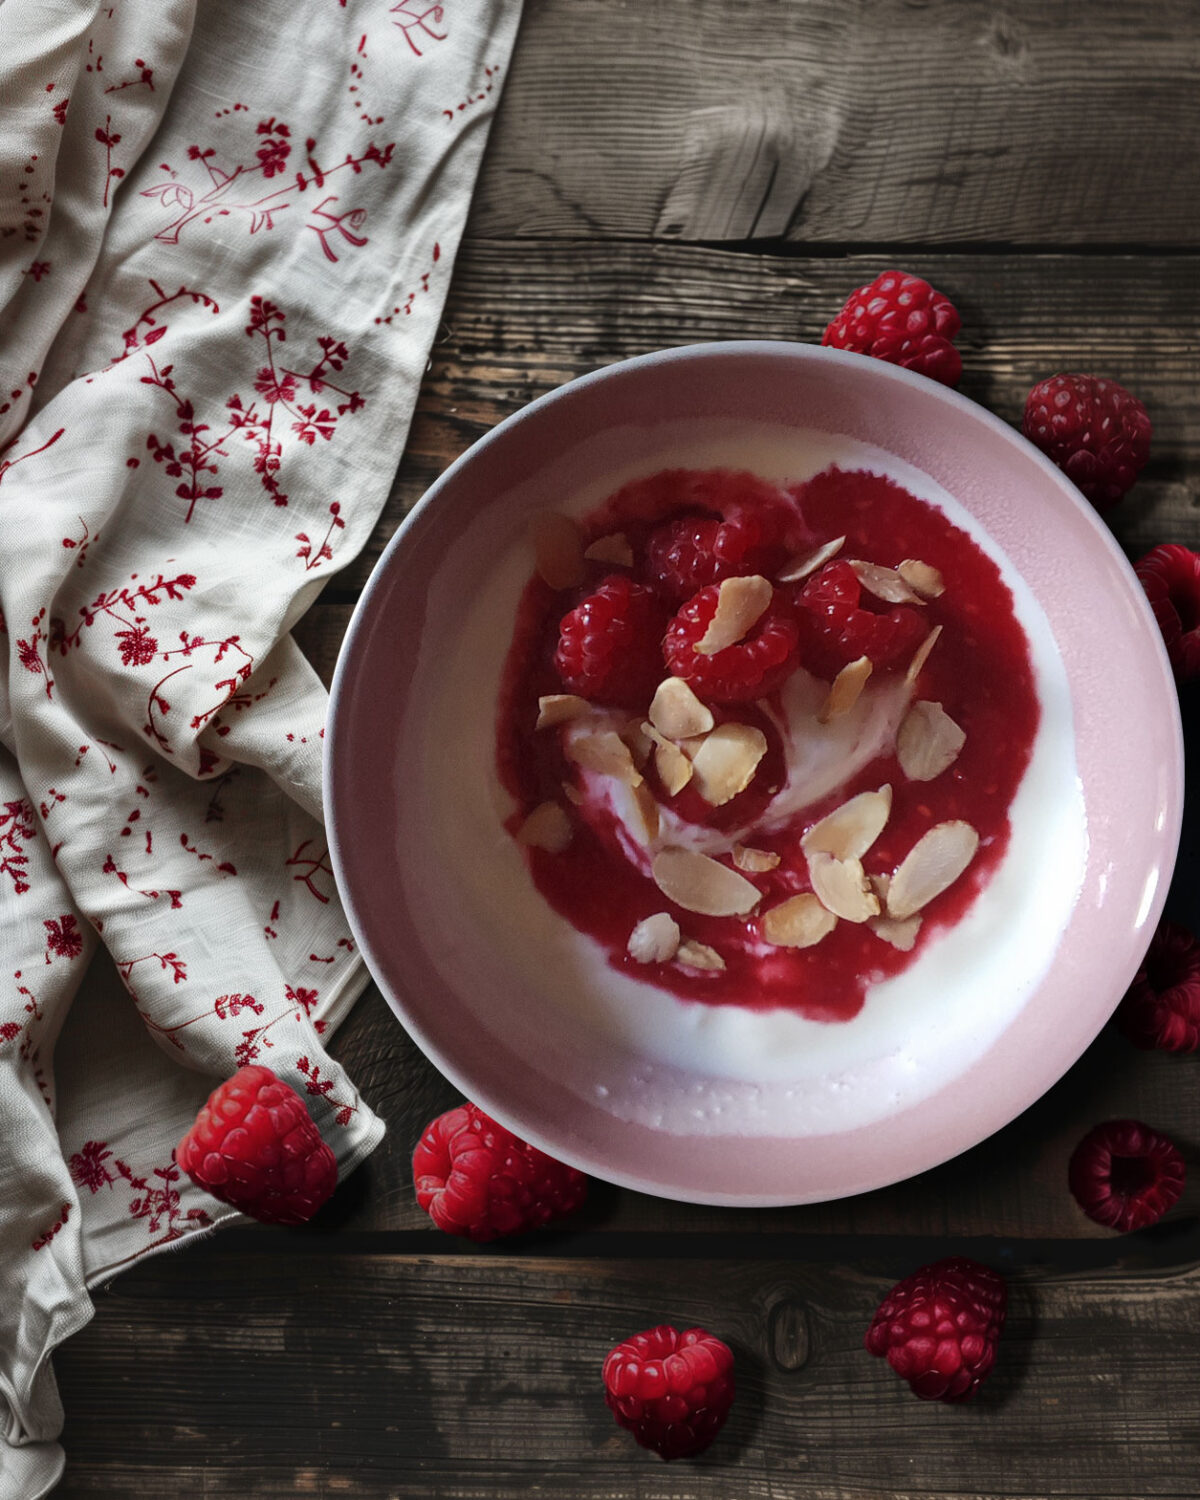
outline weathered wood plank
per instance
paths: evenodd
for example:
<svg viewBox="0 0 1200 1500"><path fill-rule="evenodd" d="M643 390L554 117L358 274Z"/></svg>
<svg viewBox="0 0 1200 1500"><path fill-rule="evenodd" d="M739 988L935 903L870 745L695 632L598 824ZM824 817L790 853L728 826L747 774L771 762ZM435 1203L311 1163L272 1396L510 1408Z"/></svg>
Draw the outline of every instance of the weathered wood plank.
<svg viewBox="0 0 1200 1500"><path fill-rule="evenodd" d="M765 0L731 8L725 0L666 0L628 8L603 0L529 0L477 198L473 230L484 237L634 237L716 242L782 237L800 242L1196 244L1200 225L1200 124L1194 104L1200 21L1190 0L1162 0L1150 7L1095 0L1085 9L1014 0L1002 7L945 0Z"/></svg>
<svg viewBox="0 0 1200 1500"><path fill-rule="evenodd" d="M461 250L445 315L445 335L436 345L395 489L363 554L331 581L337 598L354 597L403 514L445 467L481 434L535 397L588 370L658 348L738 337L816 342L851 290L897 262L890 254L813 259L662 245L483 243L475 239ZM1200 304L1200 256L904 255L901 263L949 294L964 314L962 392L1017 425L1029 387L1062 369L1105 375L1122 382L1146 402L1156 428L1151 464L1135 490L1109 518L1118 537L1134 554L1168 538L1200 547Z"/></svg>
<svg viewBox="0 0 1200 1500"><path fill-rule="evenodd" d="M55 1360L66 1409L68 1468L60 1495L284 1497L341 1495L382 1500L517 1500L531 1493L582 1500L756 1500L801 1493L809 1500L875 1500L882 1495L969 1500L1029 1500L1049 1494L1091 1500L1193 1499L1200 1452L1200 1268L1169 1274L1017 1275L999 1362L975 1404L955 1409L920 1402L860 1345L879 1297L914 1266L900 1258L839 1268L791 1262L637 1261L622 1264L496 1257L484 1261L228 1253L218 1244L135 1268L99 1298L95 1322L66 1344ZM734 1347L740 1392L730 1423L706 1459L665 1468L617 1429L603 1403L599 1374L605 1352L619 1338L663 1320L708 1326Z"/></svg>

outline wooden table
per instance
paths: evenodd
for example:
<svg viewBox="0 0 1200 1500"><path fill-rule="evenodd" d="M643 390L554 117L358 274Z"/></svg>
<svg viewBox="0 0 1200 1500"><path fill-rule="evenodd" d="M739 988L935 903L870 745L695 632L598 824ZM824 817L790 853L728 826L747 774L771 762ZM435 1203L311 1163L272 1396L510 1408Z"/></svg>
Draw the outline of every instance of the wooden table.
<svg viewBox="0 0 1200 1500"><path fill-rule="evenodd" d="M408 1156L422 1124L457 1098L369 991L334 1045L391 1132L308 1231L232 1230L182 1255L152 1260L97 1294L97 1317L56 1359L67 1415L65 1496L590 1497L595 1500L923 1497L1196 1497L1200 1490L1200 1172L1179 1208L1154 1230L1119 1238L1082 1217L1066 1190L1066 1160L1093 1122L1130 1115L1166 1129L1200 1166L1200 1060L1138 1052L1108 1031L1059 1085L1000 1135L924 1177L856 1199L787 1211L733 1211L674 1204L599 1185L571 1228L480 1251L438 1234L415 1205ZM403 512L462 448L531 398L589 369L660 346L741 337L816 340L849 291L891 265L915 271L949 294L964 315L962 391L1015 424L1032 382L1063 369L1111 375L1143 397L1156 424L1152 463L1111 524L1133 557L1164 539L1199 547L1200 215L1197 84L1200 14L1192 0L973 3L967 0L530 0L407 454L371 548L329 587L300 628L304 646L328 675L354 598ZM924 1261L952 1253L973 1254L1010 1274L1013 1302L999 1366L979 1401L965 1409L919 1403L860 1343L884 1289ZM611 1342L665 1318L707 1324L735 1345L741 1394L725 1435L701 1462L665 1467L615 1428L600 1396L599 1365ZM1192 808L1170 910L1200 927L1195 871L1200 829Z"/></svg>

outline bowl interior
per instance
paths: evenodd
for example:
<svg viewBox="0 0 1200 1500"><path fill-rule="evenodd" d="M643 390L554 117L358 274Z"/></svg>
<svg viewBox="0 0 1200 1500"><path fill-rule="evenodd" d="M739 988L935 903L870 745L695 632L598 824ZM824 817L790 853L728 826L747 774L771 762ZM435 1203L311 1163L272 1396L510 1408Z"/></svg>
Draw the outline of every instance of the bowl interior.
<svg viewBox="0 0 1200 1500"><path fill-rule="evenodd" d="M1182 798L1182 754L1175 692L1157 630L1133 574L1107 530L1070 484L1011 429L974 404L916 375L841 352L787 344L723 344L669 351L602 370L535 402L476 444L437 482L388 547L359 603L336 673L327 745L327 814L338 882L368 964L397 1015L438 1067L468 1095L527 1139L597 1175L647 1191L699 1201L757 1204L818 1201L897 1181L964 1150L1014 1117L1060 1077L1093 1038L1129 984L1161 909L1177 846ZM532 566L523 539L530 515L544 507L589 509L626 476L731 450L799 454L812 470L865 444L930 497L961 508L1006 563L1043 635L1042 712L1059 727L1067 755L1049 753L1041 806L1047 828L1058 818L1073 853L1060 872L1037 858L1044 891L1023 886L1019 860L1008 870L1025 901L1010 947L995 947L986 1006L969 1014L961 991L876 1010L872 1020L780 1033L741 1056L736 1011L699 1006L665 1017L687 1046L661 1047L654 1017L682 1001L612 996L612 973L585 955L566 926L535 898L515 847L499 823L504 807L491 775L496 674L508 640L515 594Z"/></svg>

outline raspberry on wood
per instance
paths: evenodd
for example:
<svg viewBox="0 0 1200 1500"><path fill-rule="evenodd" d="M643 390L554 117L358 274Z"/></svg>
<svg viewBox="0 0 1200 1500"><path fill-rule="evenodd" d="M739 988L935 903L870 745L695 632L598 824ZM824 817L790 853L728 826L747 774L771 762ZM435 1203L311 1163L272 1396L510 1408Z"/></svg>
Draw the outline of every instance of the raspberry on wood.
<svg viewBox="0 0 1200 1500"><path fill-rule="evenodd" d="M682 1332L666 1324L636 1334L614 1347L606 1357L603 1368L606 1402L619 1425L629 1430L640 1445L657 1452L666 1460L695 1456L710 1445L726 1421L734 1399L733 1353L725 1343L699 1326Z"/></svg>
<svg viewBox="0 0 1200 1500"><path fill-rule="evenodd" d="M919 1398L952 1403L970 1401L992 1369L1007 1310L1007 1285L998 1272L968 1258L952 1257L923 1267L893 1287L880 1305L864 1340L868 1352L886 1359Z"/></svg>
<svg viewBox="0 0 1200 1500"><path fill-rule="evenodd" d="M1143 1228L1157 1222L1177 1202L1182 1193L1186 1174L1184 1159L1170 1138L1138 1121L1115 1120L1096 1125L1077 1145L1068 1166L1069 1188L1082 1210L1094 1221L1124 1233Z"/></svg>
<svg viewBox="0 0 1200 1500"><path fill-rule="evenodd" d="M1177 682L1181 685L1200 677L1200 555L1178 544L1164 544L1154 548L1135 563L1135 569L1159 626Z"/></svg>
<svg viewBox="0 0 1200 1500"><path fill-rule="evenodd" d="M860 353L911 369L950 387L956 385L962 372L962 359L952 341L961 328L961 318L950 300L920 277L890 269L850 295L838 316L827 326L821 342L825 345Z"/></svg>
<svg viewBox="0 0 1200 1500"><path fill-rule="evenodd" d="M1064 372L1034 385L1026 400L1022 425L1023 435L1051 459L1099 511L1117 503L1132 486L1149 456L1152 427L1145 405L1115 381Z"/></svg>
<svg viewBox="0 0 1200 1500"><path fill-rule="evenodd" d="M577 1210L587 1195L587 1177L532 1146L489 1117L474 1103L465 1103L433 1120L425 1129L413 1154L413 1174L418 1202L441 1230L483 1243L501 1237L526 1233Z"/></svg>
<svg viewBox="0 0 1200 1500"><path fill-rule="evenodd" d="M268 1068L246 1065L212 1093L176 1149L176 1162L198 1187L263 1223L297 1224L306 1222L331 1195L337 1183L337 1164L333 1152L322 1139L302 1097Z"/></svg>

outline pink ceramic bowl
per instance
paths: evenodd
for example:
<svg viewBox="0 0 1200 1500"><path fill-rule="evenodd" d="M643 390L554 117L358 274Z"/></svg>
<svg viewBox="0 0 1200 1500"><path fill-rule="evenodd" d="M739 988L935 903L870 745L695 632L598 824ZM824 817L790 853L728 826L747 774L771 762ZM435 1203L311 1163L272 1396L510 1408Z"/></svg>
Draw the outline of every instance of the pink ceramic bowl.
<svg viewBox="0 0 1200 1500"><path fill-rule="evenodd" d="M1157 629L1133 573L1106 528L1070 483L1017 433L976 404L918 375L855 355L797 344L732 342L658 352L590 374L532 403L474 445L437 481L388 545L356 609L335 675L326 751L326 805L337 880L365 959L398 1018L436 1066L468 1096L527 1140L593 1174L643 1191L693 1201L753 1205L811 1202L862 1192L931 1168L1004 1126L1061 1077L1104 1025L1133 976L1161 911L1177 848L1182 806L1182 745L1175 689ZM572 494L594 504L632 467L664 468L715 431L786 450L788 443L865 444L963 507L1033 600L1053 664L1039 681L1045 719L1067 727L1066 750L1049 769L1037 824L1077 807L1078 869L1058 891L1062 922L1028 942L1046 946L1033 971L988 945L907 1010L870 1002L856 1021L802 1031L710 1033L710 1016L643 984L617 1001L615 978L538 899L506 832L493 782L494 689L519 587L532 568L523 541L530 516ZM1008 872L1018 891L1044 860Z"/></svg>

